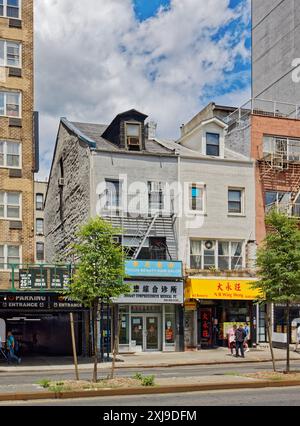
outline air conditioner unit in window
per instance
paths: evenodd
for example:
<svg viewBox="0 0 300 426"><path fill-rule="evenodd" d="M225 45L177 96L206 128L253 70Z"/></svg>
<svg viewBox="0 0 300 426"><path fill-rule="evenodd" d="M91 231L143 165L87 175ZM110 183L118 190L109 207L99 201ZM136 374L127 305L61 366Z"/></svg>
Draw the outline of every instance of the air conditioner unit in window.
<svg viewBox="0 0 300 426"><path fill-rule="evenodd" d="M65 184L64 178L59 178L59 186L64 186Z"/></svg>
<svg viewBox="0 0 300 426"><path fill-rule="evenodd" d="M215 246L215 242L213 241L207 240L209 241L205 241L204 244L205 248L208 250L213 250Z"/></svg>
<svg viewBox="0 0 300 426"><path fill-rule="evenodd" d="M127 144L130 146L138 146L140 145L140 141L139 138L129 137L127 140Z"/></svg>

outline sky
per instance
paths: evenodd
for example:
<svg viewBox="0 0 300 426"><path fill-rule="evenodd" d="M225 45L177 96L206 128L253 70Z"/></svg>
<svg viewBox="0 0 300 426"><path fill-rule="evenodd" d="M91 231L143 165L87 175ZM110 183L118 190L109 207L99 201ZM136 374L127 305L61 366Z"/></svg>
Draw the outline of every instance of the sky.
<svg viewBox="0 0 300 426"><path fill-rule="evenodd" d="M251 41L250 28L250 0L84 0L35 0L35 108L40 114L40 171L38 178L43 179L48 176L53 154L60 117L65 117L72 121L78 121L107 124L120 112L134 108L146 114L158 124L157 137L178 139L180 125L187 122L209 102L239 106L250 98Z"/></svg>

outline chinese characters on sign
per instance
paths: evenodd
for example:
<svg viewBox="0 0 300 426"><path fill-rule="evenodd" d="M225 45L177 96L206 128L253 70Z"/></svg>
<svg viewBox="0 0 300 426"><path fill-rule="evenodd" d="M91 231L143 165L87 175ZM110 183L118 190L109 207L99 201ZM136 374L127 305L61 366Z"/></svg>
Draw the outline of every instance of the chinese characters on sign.
<svg viewBox="0 0 300 426"><path fill-rule="evenodd" d="M168 303L183 304L183 282L142 282L131 282L130 285L132 290L131 293L123 296L114 300L115 303Z"/></svg>
<svg viewBox="0 0 300 426"><path fill-rule="evenodd" d="M211 309L201 309L200 312L200 331L201 345L207 346L211 345L212 341L212 313Z"/></svg>
<svg viewBox="0 0 300 426"><path fill-rule="evenodd" d="M169 278L182 278L182 263L177 261L155 261L127 260L125 266L125 271L127 276L134 277L146 277Z"/></svg>

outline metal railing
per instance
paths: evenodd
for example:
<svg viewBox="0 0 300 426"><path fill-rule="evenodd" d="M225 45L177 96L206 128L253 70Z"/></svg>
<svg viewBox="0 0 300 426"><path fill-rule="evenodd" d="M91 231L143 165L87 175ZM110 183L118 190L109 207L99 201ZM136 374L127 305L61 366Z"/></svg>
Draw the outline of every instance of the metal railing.
<svg viewBox="0 0 300 426"><path fill-rule="evenodd" d="M252 99L247 102L239 108L225 118L225 122L228 124L229 128L235 127L239 127L245 125L249 122L250 115L260 115L268 117L295 119L300 120L300 104L293 104L289 103L270 100L262 99L256 98L258 99Z"/></svg>
<svg viewBox="0 0 300 426"><path fill-rule="evenodd" d="M0 282L2 290L20 291L24 291L28 290L33 291L40 291L44 292L49 291L54 291L65 290L67 287L70 279L74 270L74 266L70 264L40 264L0 263Z"/></svg>
<svg viewBox="0 0 300 426"><path fill-rule="evenodd" d="M268 213L273 210L277 211L277 212L285 214L289 217L294 218L300 218L300 203L284 203L276 202L266 206L265 210L267 214Z"/></svg>

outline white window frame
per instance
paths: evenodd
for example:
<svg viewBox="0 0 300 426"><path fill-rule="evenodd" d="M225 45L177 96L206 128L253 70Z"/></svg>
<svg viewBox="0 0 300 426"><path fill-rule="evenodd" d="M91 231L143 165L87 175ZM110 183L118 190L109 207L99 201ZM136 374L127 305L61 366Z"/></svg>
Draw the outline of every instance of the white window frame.
<svg viewBox="0 0 300 426"><path fill-rule="evenodd" d="M2 166L0 163L0 168L18 169L18 170L22 169L22 145L19 141L9 140L0 140L0 143L4 143L4 154L3 152L4 158L4 163ZM7 145L10 143L14 143L19 145L19 166L9 166L7 163L7 158L8 154Z"/></svg>
<svg viewBox="0 0 300 426"><path fill-rule="evenodd" d="M0 39L0 42L4 42L4 56L3 61L4 59L4 65L2 65L2 67L6 67L13 68L21 69L22 67L22 43L18 41L4 39ZM8 64L8 58L7 49L7 45L11 43L16 44L19 46L19 65L17 66Z"/></svg>
<svg viewBox="0 0 300 426"><path fill-rule="evenodd" d="M191 214L197 215L198 214L205 214L206 212L206 185L203 183L196 182L192 183L188 183L187 185L187 189L186 202L188 206L188 213ZM202 192L202 210L194 210L190 208L191 190L194 186L196 189L200 189Z"/></svg>
<svg viewBox="0 0 300 426"><path fill-rule="evenodd" d="M42 241L37 241L35 245L35 253L36 261L38 262L42 262L42 264L45 260L45 243ZM38 252L37 248L38 244L43 244L43 259L38 259Z"/></svg>
<svg viewBox="0 0 300 426"><path fill-rule="evenodd" d="M39 236L43 236L44 234L44 227L45 223L44 222L44 218L36 218L36 224L35 222L36 230L36 235ZM37 225L38 221L42 221L42 232L38 232L38 227Z"/></svg>
<svg viewBox="0 0 300 426"><path fill-rule="evenodd" d="M0 190L1 193L4 193L4 217L0 216L0 220L21 221L22 219L22 193L21 193L17 191L4 191ZM8 217L7 214L8 205L7 202L7 197L9 193L18 193L19 195L19 217Z"/></svg>
<svg viewBox="0 0 300 426"><path fill-rule="evenodd" d="M211 241L215 244L214 251L215 263L213 267L217 270L219 270L219 252L218 248L219 243L225 242L229 243L229 251L228 255L229 259L229 271L235 271L242 270L246 268L246 255L245 257L246 249L246 245L245 241L241 240L227 239L217 240L209 238L205 239L190 238L189 242L190 246L189 255L189 265L191 269L191 241L201 241L201 250L200 254L201 258L201 270L204 270L204 259L205 241ZM242 243L242 265L241 269L232 269L232 243ZM208 270L210 269L205 269Z"/></svg>
<svg viewBox="0 0 300 426"><path fill-rule="evenodd" d="M239 187L228 187L227 196L227 207L228 215L231 216L244 216L245 214L245 188ZM229 209L229 191L240 191L241 193L241 212L230 212Z"/></svg>
<svg viewBox="0 0 300 426"><path fill-rule="evenodd" d="M147 184L148 186L148 207L150 212L159 212L164 210L165 206L165 183L160 181L153 180L149 180ZM151 204L151 194L159 194L159 199L161 195L161 205L158 206L160 207L152 207ZM151 190L152 185L155 187L157 184L157 189L155 190Z"/></svg>
<svg viewBox="0 0 300 426"><path fill-rule="evenodd" d="M127 130L129 125L137 126L139 129L139 150L133 150L130 152L138 152L142 151L142 126L140 122L136 122L132 121L133 122L127 121L125 121L125 135L126 141L125 139L126 149L129 150L130 143L129 145L128 142L128 138L131 137L135 137L133 136L129 136Z"/></svg>
<svg viewBox="0 0 300 426"><path fill-rule="evenodd" d="M18 18L14 17L7 16L7 8L10 7L14 7L12 6L8 6L7 1L8 0L3 0L3 15L0 14L0 18L1 17L12 19L17 19L21 20L22 18L22 0L19 0L19 8L18 6L19 11Z"/></svg>
<svg viewBox="0 0 300 426"><path fill-rule="evenodd" d="M19 265L23 264L22 263L22 246L17 244L9 243L0 243L0 246L3 246L4 248L4 268L0 268L1 271L7 271L11 269L8 266L8 247L12 247L11 246L20 248L19 249Z"/></svg>
<svg viewBox="0 0 300 426"><path fill-rule="evenodd" d="M18 91L2 91L1 89L0 94L4 94L4 114L0 114L0 116L2 116L12 118L22 118L22 93ZM10 94L19 95L19 115L17 116L11 115L7 115L7 95L9 95Z"/></svg>

